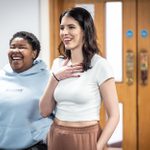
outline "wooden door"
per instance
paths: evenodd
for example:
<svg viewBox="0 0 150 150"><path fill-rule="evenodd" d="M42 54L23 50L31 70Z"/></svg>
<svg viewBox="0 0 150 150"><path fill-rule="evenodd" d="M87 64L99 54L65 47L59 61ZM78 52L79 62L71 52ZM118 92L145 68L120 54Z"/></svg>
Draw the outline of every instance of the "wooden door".
<svg viewBox="0 0 150 150"><path fill-rule="evenodd" d="M141 82L141 71L140 69L142 56L141 55L146 53L139 53L145 51L148 56L150 49L150 39L149 35L150 31L150 0L49 0L50 9L50 43L51 47L50 58L52 64L53 59L58 56L58 52L57 48L60 41L59 36L59 16L62 11L68 8L73 7L77 4L94 4L94 21L96 26L98 41L100 48L104 55L106 55L106 36L105 32L106 30L105 26L106 8L106 3L109 2L118 2L118 1L122 3L122 63L122 81L116 82L119 101L123 106L123 139L121 146L123 150L150 150L150 141L149 143L150 135L150 129L149 131L150 123L149 115L150 113L150 108L149 110L150 102L149 93L150 89L149 78L146 80L146 84L143 85ZM133 69L128 68L130 64L133 65ZM129 58L131 53L132 58L130 60ZM102 119L104 125L104 116ZM149 75L149 69L147 74ZM129 79L132 78L132 81ZM127 62L132 61L134 62Z"/></svg>
<svg viewBox="0 0 150 150"><path fill-rule="evenodd" d="M124 110L123 117L123 143L123 150L136 150L137 148L137 67L137 63L136 59L137 55L136 49L137 51L137 47L136 19L136 0L124 0L123 2L122 0L123 6L123 77L124 75L122 83L117 83L117 87L119 96L119 100L123 103L123 112ZM130 50L133 54L133 64L134 66L132 72L133 70L133 83L129 83L130 73L128 76L128 62L130 64L128 61L132 61L128 59L128 52L130 52Z"/></svg>
<svg viewBox="0 0 150 150"><path fill-rule="evenodd" d="M149 62L150 56L149 58L150 50L150 1L148 0L138 0L138 24L138 69L138 94L138 134L139 150L150 150L150 72L149 70L150 66ZM145 75L143 74L146 78L145 79L145 82L143 78L142 80L142 74L143 70L145 72ZM145 54L143 54L141 57L141 53L146 53ZM143 67L147 67L144 70L143 69ZM146 69L148 66L148 70ZM146 56L142 56L144 55L147 55Z"/></svg>
<svg viewBox="0 0 150 150"><path fill-rule="evenodd" d="M122 149L125 150L137 150L137 63L136 59L137 55L137 41L136 14L136 4L137 6L136 0L121 0L123 1L118 1L122 3L122 57L122 80L118 82L117 80L116 82L118 95L119 97L119 103L122 104L123 108L122 118L123 128L123 140L121 144ZM113 1L107 0L106 2L105 0L105 4ZM108 50L104 47L106 52ZM115 18L112 18L112 23L114 19ZM112 51L114 51L115 52L116 51L112 49ZM115 34L114 37L115 39Z"/></svg>

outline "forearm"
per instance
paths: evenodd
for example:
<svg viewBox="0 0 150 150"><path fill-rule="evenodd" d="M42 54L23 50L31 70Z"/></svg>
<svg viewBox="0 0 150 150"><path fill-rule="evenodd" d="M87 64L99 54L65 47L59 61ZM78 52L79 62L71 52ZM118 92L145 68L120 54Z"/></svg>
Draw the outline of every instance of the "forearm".
<svg viewBox="0 0 150 150"><path fill-rule="evenodd" d="M104 150L104 148L106 145L109 139L113 133L119 121L119 116L120 115L116 116L109 117L106 123L106 125L105 125L101 135L98 141L97 146L97 150Z"/></svg>
<svg viewBox="0 0 150 150"><path fill-rule="evenodd" d="M40 108L40 112L43 117L47 117L50 113L51 114L55 106L55 102L53 96L54 91L58 83L58 82L52 75L49 80L46 88L43 95L40 100L39 106Z"/></svg>

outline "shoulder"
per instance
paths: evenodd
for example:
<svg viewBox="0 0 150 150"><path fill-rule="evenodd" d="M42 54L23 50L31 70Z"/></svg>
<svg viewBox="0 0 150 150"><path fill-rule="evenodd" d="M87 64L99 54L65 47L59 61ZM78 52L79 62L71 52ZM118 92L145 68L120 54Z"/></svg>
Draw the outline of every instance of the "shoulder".
<svg viewBox="0 0 150 150"><path fill-rule="evenodd" d="M65 60L65 58L61 56L60 56L56 58L55 58L52 65L55 66L61 66Z"/></svg>
<svg viewBox="0 0 150 150"><path fill-rule="evenodd" d="M64 58L60 56L60 57L54 59L54 61L53 61L51 70L55 72L56 70L60 68L63 64L63 62L66 60Z"/></svg>
<svg viewBox="0 0 150 150"><path fill-rule="evenodd" d="M9 74L13 74L13 71L11 67L10 68L10 64L6 64L0 71L0 76L5 76Z"/></svg>
<svg viewBox="0 0 150 150"><path fill-rule="evenodd" d="M110 67L111 66L107 60L107 59L97 54L95 54L92 59L91 64L93 67L103 67L101 68L106 67Z"/></svg>
<svg viewBox="0 0 150 150"><path fill-rule="evenodd" d="M107 60L107 59L102 57L98 55L94 55L93 58L93 69L94 75L99 85L100 85L106 80L110 78L114 78L114 73L112 67L108 61Z"/></svg>
<svg viewBox="0 0 150 150"><path fill-rule="evenodd" d="M38 59L33 62L33 67L32 65L31 70L38 72L39 70L39 72L42 71L49 71L47 64L41 59Z"/></svg>
<svg viewBox="0 0 150 150"><path fill-rule="evenodd" d="M61 63L66 59L64 57L60 56L56 58L55 58L53 62L54 63Z"/></svg>

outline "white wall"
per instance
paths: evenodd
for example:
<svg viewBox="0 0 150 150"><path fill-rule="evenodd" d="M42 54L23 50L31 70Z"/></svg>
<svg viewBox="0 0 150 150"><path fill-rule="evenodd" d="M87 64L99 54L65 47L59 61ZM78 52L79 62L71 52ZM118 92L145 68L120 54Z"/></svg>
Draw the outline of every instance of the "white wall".
<svg viewBox="0 0 150 150"><path fill-rule="evenodd" d="M0 69L8 62L7 53L7 51L9 47L9 41L13 34L17 32L18 31L27 31L31 32L37 36L42 43L41 42L42 47L40 56L45 59L46 62L49 66L49 23L47 15L48 13L48 0L0 0ZM44 38L44 33L42 32L46 32ZM41 19L42 20L44 21L42 23Z"/></svg>
<svg viewBox="0 0 150 150"><path fill-rule="evenodd" d="M40 0L40 34L41 48L42 46L41 51L41 56L43 60L47 63L48 67L50 67L50 23L49 16L50 18L49 13L49 9L48 4L49 6L49 0Z"/></svg>

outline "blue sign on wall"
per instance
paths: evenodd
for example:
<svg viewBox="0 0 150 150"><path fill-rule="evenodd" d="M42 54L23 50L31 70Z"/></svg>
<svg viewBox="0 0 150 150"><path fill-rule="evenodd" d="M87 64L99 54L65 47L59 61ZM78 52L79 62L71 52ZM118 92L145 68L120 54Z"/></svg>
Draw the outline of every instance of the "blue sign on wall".
<svg viewBox="0 0 150 150"><path fill-rule="evenodd" d="M132 30L129 30L126 32L126 36L129 38L133 37L133 31Z"/></svg>
<svg viewBox="0 0 150 150"><path fill-rule="evenodd" d="M140 36L144 38L148 36L148 31L145 29L141 30L141 32L140 34L142 35Z"/></svg>

